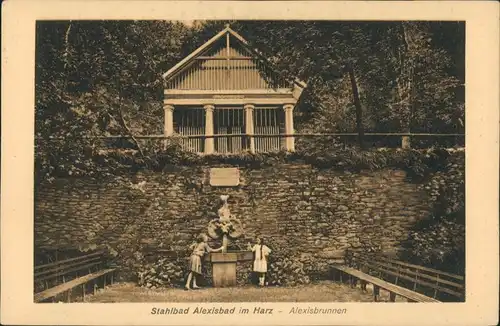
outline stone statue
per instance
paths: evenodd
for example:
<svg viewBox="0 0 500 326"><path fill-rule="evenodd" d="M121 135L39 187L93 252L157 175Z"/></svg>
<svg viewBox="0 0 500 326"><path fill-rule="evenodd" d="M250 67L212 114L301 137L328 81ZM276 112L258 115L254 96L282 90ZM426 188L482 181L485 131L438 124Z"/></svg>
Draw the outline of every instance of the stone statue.
<svg viewBox="0 0 500 326"><path fill-rule="evenodd" d="M228 205L227 200L229 196L227 195L223 195L220 197L223 203L222 207L218 210L219 221L222 222L229 222L231 217L231 214Z"/></svg>
<svg viewBox="0 0 500 326"><path fill-rule="evenodd" d="M214 239L218 239L222 238L222 253L227 253L228 239L235 239L241 236L243 231L241 222L232 215L229 208L227 201L229 197L228 195L221 195L220 198L222 202L222 206L218 210L218 217L209 222L208 229L208 233L210 237Z"/></svg>

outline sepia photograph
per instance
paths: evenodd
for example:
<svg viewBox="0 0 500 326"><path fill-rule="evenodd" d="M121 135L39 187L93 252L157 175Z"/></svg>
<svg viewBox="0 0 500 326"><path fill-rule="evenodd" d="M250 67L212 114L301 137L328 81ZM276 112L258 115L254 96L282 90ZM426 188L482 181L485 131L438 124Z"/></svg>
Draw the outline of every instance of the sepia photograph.
<svg viewBox="0 0 500 326"><path fill-rule="evenodd" d="M465 23L460 21L155 21L67 21L36 21L36 35L34 247L34 302L374 302L465 302ZM178 313L159 308L154 313Z"/></svg>
<svg viewBox="0 0 500 326"><path fill-rule="evenodd" d="M2 4L1 206L0 324L13 325L394 325L477 325L498 324L500 107L499 20L498 2L485 1L115 1L9 1Z"/></svg>

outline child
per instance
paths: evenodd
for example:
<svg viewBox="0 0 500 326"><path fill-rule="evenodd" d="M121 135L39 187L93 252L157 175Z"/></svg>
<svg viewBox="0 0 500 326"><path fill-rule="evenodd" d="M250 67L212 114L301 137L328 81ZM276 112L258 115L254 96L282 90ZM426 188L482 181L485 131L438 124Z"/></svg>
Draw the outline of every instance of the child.
<svg viewBox="0 0 500 326"><path fill-rule="evenodd" d="M201 268L202 268L201 264L201 260L204 254L210 252L215 252L222 251L222 247L217 249L213 249L207 244L208 236L204 234L200 234L197 239L197 242L191 245L189 249L193 250L190 259L190 270L185 287L186 291L191 289L190 284L193 279L193 289L198 289L199 287L196 283L196 277L202 275Z"/></svg>
<svg viewBox="0 0 500 326"><path fill-rule="evenodd" d="M248 249L252 251L254 255L253 271L258 275L259 279L259 285L264 287L265 283L265 276L267 272L267 258L271 252L270 248L266 246L263 242L261 238L256 238L256 244L252 247L250 243L248 243Z"/></svg>

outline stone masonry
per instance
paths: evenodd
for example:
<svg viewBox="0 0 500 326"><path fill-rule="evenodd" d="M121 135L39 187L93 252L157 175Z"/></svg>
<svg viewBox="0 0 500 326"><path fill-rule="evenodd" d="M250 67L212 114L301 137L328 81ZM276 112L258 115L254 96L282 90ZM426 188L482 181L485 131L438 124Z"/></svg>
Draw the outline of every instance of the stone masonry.
<svg viewBox="0 0 500 326"><path fill-rule="evenodd" d="M95 245L106 246L116 252L121 279L132 279L148 247L186 254L186 248L200 232L206 232L207 223L216 216L220 194L228 194L230 209L244 224L245 236L234 244L242 248L257 235L283 241L296 252L297 256L328 262L346 248L363 251L381 249L387 252L397 250L401 241L407 239L408 231L418 220L429 215L429 201L425 192L407 180L404 171L389 169L371 172L352 173L329 169L318 169L304 164L284 164L265 168L240 168L240 185L235 187L213 187L209 185L209 166L173 167L164 172L152 172L118 176L102 180L70 178L58 179L54 182L40 185L35 191L35 246L57 249L72 248ZM213 247L220 243L212 242Z"/></svg>

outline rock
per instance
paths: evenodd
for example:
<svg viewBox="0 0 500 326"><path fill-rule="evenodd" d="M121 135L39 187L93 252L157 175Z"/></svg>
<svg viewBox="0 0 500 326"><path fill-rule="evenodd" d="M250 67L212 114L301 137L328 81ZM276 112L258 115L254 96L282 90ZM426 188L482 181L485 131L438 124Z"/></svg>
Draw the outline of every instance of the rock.
<svg viewBox="0 0 500 326"><path fill-rule="evenodd" d="M331 249L326 248L319 252L317 256L321 258L330 259L343 259L343 258L345 255L345 250Z"/></svg>

